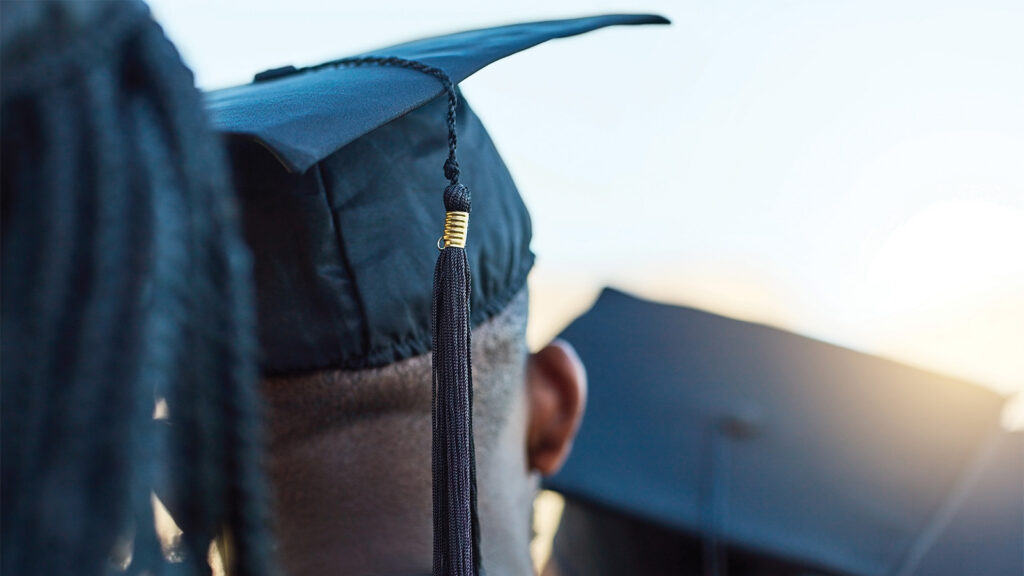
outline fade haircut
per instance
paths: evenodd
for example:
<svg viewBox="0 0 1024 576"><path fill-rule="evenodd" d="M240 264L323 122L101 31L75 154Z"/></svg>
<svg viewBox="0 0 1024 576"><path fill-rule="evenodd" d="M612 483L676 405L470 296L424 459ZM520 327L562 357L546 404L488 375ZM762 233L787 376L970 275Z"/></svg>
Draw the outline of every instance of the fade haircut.
<svg viewBox="0 0 1024 576"><path fill-rule="evenodd" d="M263 384L264 396L269 408L269 431L273 450L286 448L288 444L315 435L338 429L357 421L397 412L419 414L426 418L431 416L431 360L428 354L411 358L380 368L357 371L326 370L303 375L267 378ZM484 452L491 448L507 422L512 404L525 383L525 362L528 352L525 337L528 309L527 289L523 288L500 313L473 330L474 428L477 451ZM391 441L401 441L402 435L396 435Z"/></svg>

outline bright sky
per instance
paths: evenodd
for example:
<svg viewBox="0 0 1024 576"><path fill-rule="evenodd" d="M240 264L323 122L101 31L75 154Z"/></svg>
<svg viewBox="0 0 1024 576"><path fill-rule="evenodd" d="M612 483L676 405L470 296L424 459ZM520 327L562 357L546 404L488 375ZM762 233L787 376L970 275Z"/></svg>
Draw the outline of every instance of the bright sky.
<svg viewBox="0 0 1024 576"><path fill-rule="evenodd" d="M246 82L258 71L286 64L308 64L427 35L509 22L625 11L659 12L674 20L671 27L609 29L571 40L555 41L491 66L462 85L501 149L532 212L539 265L534 275L534 343L547 338L589 305L600 285L612 284L644 295L772 324L840 344L962 376L1004 392L1024 390L1024 33L1024 4L1018 0L953 2L931 0L835 2L805 1L658 1L642 3L529 0L501 4L456 0L440 3L388 0L355 4L320 0L150 0L155 12L206 89Z"/></svg>

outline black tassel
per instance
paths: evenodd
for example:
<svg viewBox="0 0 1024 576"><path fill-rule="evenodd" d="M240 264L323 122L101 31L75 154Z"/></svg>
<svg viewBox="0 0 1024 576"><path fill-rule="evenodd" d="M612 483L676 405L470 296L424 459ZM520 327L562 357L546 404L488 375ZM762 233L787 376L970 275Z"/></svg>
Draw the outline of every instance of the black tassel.
<svg viewBox="0 0 1024 576"><path fill-rule="evenodd" d="M473 379L470 355L469 299L471 280L466 250L448 237L452 230L452 226L445 226L444 246L434 270L433 339L433 399L434 431L433 446L434 517L434 575L474 576L476 569L479 526L476 513L476 475L473 442ZM468 213L470 209L469 192L462 184L452 184L444 192L444 204L448 213Z"/></svg>

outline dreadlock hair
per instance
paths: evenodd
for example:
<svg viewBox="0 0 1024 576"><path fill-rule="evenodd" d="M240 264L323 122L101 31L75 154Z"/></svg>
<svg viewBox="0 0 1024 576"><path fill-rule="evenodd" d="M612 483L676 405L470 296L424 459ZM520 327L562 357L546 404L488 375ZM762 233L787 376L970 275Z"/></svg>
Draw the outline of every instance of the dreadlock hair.
<svg viewBox="0 0 1024 576"><path fill-rule="evenodd" d="M219 535L231 544L228 574L263 575L271 566L258 405L255 333L249 256L241 240L221 150L206 121L192 75L142 2L4 2L0 5L2 69L2 381L2 573L13 575L103 574L116 569L109 558L116 543L134 533L130 574L208 574L207 553L212 538ZM173 565L165 559L153 528L152 491L164 501L183 532L180 554ZM153 420L156 399L167 402L168 422Z"/></svg>

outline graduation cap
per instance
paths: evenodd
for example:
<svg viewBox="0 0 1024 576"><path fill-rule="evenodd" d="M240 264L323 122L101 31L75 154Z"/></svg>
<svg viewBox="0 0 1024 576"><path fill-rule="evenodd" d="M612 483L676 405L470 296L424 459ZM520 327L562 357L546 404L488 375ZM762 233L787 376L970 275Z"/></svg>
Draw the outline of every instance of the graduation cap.
<svg viewBox="0 0 1024 576"><path fill-rule="evenodd" d="M292 373L321 369L359 369L377 367L433 351L434 573L469 574L480 570L471 405L470 328L497 314L523 287L532 262L530 219L510 175L483 127L456 90L458 83L487 64L545 41L614 25L663 24L668 20L654 15L610 15L477 30L412 42L306 68L285 67L259 74L252 84L208 93L207 106L215 127L227 136L248 241L254 253L263 370L268 373ZM468 236L472 189L473 233Z"/></svg>
<svg viewBox="0 0 1024 576"><path fill-rule="evenodd" d="M927 528L918 535L895 574L899 576L955 576L967 574L1024 574L1024 431L1016 430L994 435L981 446L942 506L933 517Z"/></svg>
<svg viewBox="0 0 1024 576"><path fill-rule="evenodd" d="M1021 435L1003 433L998 425L1004 398L974 385L765 326L738 321L697 310L649 302L606 289L591 310L572 323L560 337L572 343L588 368L588 410L566 466L546 484L573 500L631 517L712 543L701 556L712 574L722 550L739 550L748 556L752 551L778 567L780 558L804 569L750 572L860 574L1020 574L1024 541L1024 492ZM974 533L956 547L949 543Z"/></svg>

